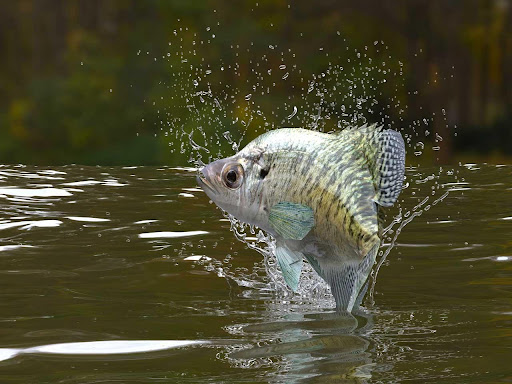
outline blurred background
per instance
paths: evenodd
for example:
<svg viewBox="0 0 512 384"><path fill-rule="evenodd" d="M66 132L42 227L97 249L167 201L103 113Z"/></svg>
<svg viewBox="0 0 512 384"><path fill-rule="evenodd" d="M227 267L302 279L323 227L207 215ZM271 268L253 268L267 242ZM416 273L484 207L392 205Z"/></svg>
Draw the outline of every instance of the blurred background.
<svg viewBox="0 0 512 384"><path fill-rule="evenodd" d="M219 84L243 92L252 66L275 45L283 52L294 52L290 59L307 73L322 73L331 61L343 61L354 72L360 64L350 60L354 52L348 46L363 51L370 61L388 61L387 67L399 68L400 76L388 76L386 84L371 77L367 83L380 107L368 112L368 121L386 121L407 132L418 122L425 120L431 135L425 139L443 137L435 157L423 156L423 161L442 163L465 161L511 162L512 153L512 4L508 1L457 0L447 1L419 0L386 2L379 0L340 1L336 0L296 1L274 0L244 1L124 0L0 0L0 162L51 165L75 163L113 165L187 164L187 151L170 150L181 137L166 135L169 125L191 125L190 109L178 107L183 102L184 82L190 82L195 66L217 63L237 71L216 71L210 81L212 88ZM279 86L262 102L271 105L294 94L294 81L292 77L286 85ZM328 94L332 109L345 104L341 92ZM207 135L220 125L202 126L202 132ZM269 127L286 126L277 116ZM245 143L259 131L248 129ZM319 50L329 53L329 61Z"/></svg>

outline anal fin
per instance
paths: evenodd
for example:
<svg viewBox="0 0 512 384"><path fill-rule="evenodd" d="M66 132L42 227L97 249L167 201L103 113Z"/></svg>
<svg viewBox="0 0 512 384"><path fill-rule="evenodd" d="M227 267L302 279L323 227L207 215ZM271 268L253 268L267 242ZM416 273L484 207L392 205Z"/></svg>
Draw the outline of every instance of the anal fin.
<svg viewBox="0 0 512 384"><path fill-rule="evenodd" d="M307 261L312 267L319 276L325 279L322 272L321 268L318 262L314 256L310 254L306 253L304 253L304 257L305 257Z"/></svg>
<svg viewBox="0 0 512 384"><path fill-rule="evenodd" d="M285 281L290 288L295 292L298 287L303 262L301 253L292 251L284 245L278 245L276 248L276 257L282 272Z"/></svg>

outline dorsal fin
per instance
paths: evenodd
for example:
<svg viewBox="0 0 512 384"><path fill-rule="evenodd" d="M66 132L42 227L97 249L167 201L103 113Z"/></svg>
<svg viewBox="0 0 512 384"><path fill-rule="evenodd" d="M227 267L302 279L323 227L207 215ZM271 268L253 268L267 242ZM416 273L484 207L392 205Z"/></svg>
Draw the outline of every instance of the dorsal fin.
<svg viewBox="0 0 512 384"><path fill-rule="evenodd" d="M366 153L376 192L375 196L373 200L378 204L385 207L392 206L397 199L402 189L405 167L405 147L403 139L399 132L389 129L378 128L374 125L367 128L369 138Z"/></svg>

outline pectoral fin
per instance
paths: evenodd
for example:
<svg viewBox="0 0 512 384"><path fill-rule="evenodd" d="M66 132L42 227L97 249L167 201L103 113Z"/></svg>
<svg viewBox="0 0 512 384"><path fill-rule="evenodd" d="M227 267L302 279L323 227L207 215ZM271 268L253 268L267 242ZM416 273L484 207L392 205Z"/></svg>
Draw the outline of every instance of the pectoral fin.
<svg viewBox="0 0 512 384"><path fill-rule="evenodd" d="M276 251L276 257L282 272L285 281L290 288L295 292L298 288L299 280L302 268L302 253L292 251L285 246L277 246Z"/></svg>
<svg viewBox="0 0 512 384"><path fill-rule="evenodd" d="M309 232L315 224L313 209L305 205L288 202L282 202L275 205L270 209L269 216L269 222L276 232L285 239L302 240Z"/></svg>

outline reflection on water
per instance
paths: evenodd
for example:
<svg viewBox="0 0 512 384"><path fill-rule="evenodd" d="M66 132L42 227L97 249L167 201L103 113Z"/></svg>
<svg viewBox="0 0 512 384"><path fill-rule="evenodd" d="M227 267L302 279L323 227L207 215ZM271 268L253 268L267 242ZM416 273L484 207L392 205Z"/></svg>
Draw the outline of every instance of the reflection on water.
<svg viewBox="0 0 512 384"><path fill-rule="evenodd" d="M243 345L231 346L226 358L233 367L250 369L266 367L279 368L277 376L290 383L295 382L314 381L331 382L333 381L359 383L371 377L371 370L373 366L371 356L367 351L370 343L356 331L359 322L353 315L346 313L324 312L326 313L303 314L299 313L284 315L288 320L227 327L227 329L248 336L267 337L264 341L260 340L254 345Z"/></svg>
<svg viewBox="0 0 512 384"><path fill-rule="evenodd" d="M511 270L512 167L507 166L469 165L462 169L458 182L439 176L438 184L431 184L432 175L442 175L438 169L410 169L407 174L409 184L400 201L404 220L421 211L396 237L397 225L389 231L384 248L395 245L383 263L374 292L374 303L367 301L365 311L355 316L333 313L331 304L309 275L301 292L295 296L269 279L261 255L252 248L261 244L261 234L247 230L244 243L235 240L229 223L196 186L192 168L113 167L56 167L0 167L0 383L197 382L297 382L376 383L381 382L460 383L511 382L512 287ZM424 192L438 186L452 192L434 206L434 201L445 193L440 191L426 202ZM208 341L197 345L181 344L198 341Z"/></svg>

